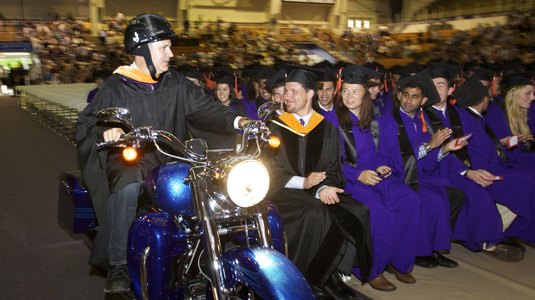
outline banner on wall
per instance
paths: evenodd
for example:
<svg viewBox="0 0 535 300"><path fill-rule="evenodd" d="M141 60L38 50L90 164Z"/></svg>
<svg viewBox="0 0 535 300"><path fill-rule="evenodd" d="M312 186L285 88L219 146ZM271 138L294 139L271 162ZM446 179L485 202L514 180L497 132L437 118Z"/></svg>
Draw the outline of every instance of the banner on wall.
<svg viewBox="0 0 535 300"><path fill-rule="evenodd" d="M305 3L322 4L335 4L335 0L281 0L284 2Z"/></svg>

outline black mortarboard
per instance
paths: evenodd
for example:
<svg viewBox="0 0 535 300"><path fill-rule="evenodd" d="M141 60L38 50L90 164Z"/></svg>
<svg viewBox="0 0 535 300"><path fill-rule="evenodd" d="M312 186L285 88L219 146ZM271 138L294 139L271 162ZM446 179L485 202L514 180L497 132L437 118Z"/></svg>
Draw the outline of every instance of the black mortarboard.
<svg viewBox="0 0 535 300"><path fill-rule="evenodd" d="M284 69L278 71L266 80L263 84L271 90L272 90L275 85L279 82L285 82L285 80L286 70Z"/></svg>
<svg viewBox="0 0 535 300"><path fill-rule="evenodd" d="M318 81L324 76L324 72L320 70L314 69L309 67L292 65L287 65L286 70L286 75L285 82L296 82L300 83L309 88L315 88Z"/></svg>
<svg viewBox="0 0 535 300"><path fill-rule="evenodd" d="M514 64L507 65L503 67L503 75L513 74L521 72L523 69L522 70L522 65L519 63L512 63Z"/></svg>
<svg viewBox="0 0 535 300"><path fill-rule="evenodd" d="M235 70L231 67L227 65L222 65L224 66L215 66L213 69L213 70L216 75L216 76L220 73L225 73L228 75L234 76L235 72Z"/></svg>
<svg viewBox="0 0 535 300"><path fill-rule="evenodd" d="M495 72L490 71L490 70L479 68L469 70L471 71L475 74L476 74L479 79L483 81L487 81L492 82L494 79Z"/></svg>
<svg viewBox="0 0 535 300"><path fill-rule="evenodd" d="M416 82L420 84L423 88L423 96L428 98L428 99L424 106L428 106L433 105L440 102L440 97L430 74L429 70L424 70L412 76L400 80L399 84L402 91L412 82Z"/></svg>
<svg viewBox="0 0 535 300"><path fill-rule="evenodd" d="M369 79L376 79L385 75L385 73L379 72L373 69L372 69L358 65L353 64L344 68L344 70L349 69L348 71L353 72L357 71L357 70L365 74L368 78Z"/></svg>
<svg viewBox="0 0 535 300"><path fill-rule="evenodd" d="M328 67L323 67L319 68L314 68L324 72L324 76L323 74L322 78L319 78L319 81L327 81L336 82L337 78L337 72L332 69Z"/></svg>
<svg viewBox="0 0 535 300"><path fill-rule="evenodd" d="M399 65L395 65L390 68L391 73L394 74L401 75L403 71L403 67Z"/></svg>
<svg viewBox="0 0 535 300"><path fill-rule="evenodd" d="M489 95L488 88L483 85L480 78L479 79L476 73L467 79L462 85L457 87L453 93L453 97L456 101L456 103L459 107L466 108L475 105L479 104L484 97Z"/></svg>
<svg viewBox="0 0 535 300"><path fill-rule="evenodd" d="M283 69L285 69L286 65L290 64L294 64L292 62L280 59L277 59L275 65L274 64L273 68L275 71L279 71Z"/></svg>
<svg viewBox="0 0 535 300"><path fill-rule="evenodd" d="M416 73L420 72L426 69L427 68L423 65L419 63L413 62L408 65L408 67L414 70L416 70Z"/></svg>
<svg viewBox="0 0 535 300"><path fill-rule="evenodd" d="M107 69L102 69L104 70L100 70L95 73L94 78L96 79L98 78L105 79L112 75L113 73L112 71Z"/></svg>
<svg viewBox="0 0 535 300"><path fill-rule="evenodd" d="M406 78L416 74L423 70L418 70L418 67L414 65L409 65L400 67L399 68L395 74L397 74L401 75L401 78Z"/></svg>
<svg viewBox="0 0 535 300"><path fill-rule="evenodd" d="M472 60L467 62L466 62L463 67L464 70L470 70L468 69L478 68L480 67L480 63L478 61Z"/></svg>
<svg viewBox="0 0 535 300"><path fill-rule="evenodd" d="M326 60L324 60L311 66L313 68L318 69L329 68L333 68L333 64Z"/></svg>
<svg viewBox="0 0 535 300"><path fill-rule="evenodd" d="M367 85L368 78L365 73L358 69L354 68L344 68L342 71L342 81L343 83L352 84L359 84L365 87L366 88L368 88L368 83Z"/></svg>
<svg viewBox="0 0 535 300"><path fill-rule="evenodd" d="M364 67L377 71L377 72L386 73L386 69L385 68L382 64L375 62L364 63Z"/></svg>
<svg viewBox="0 0 535 300"><path fill-rule="evenodd" d="M535 62L530 62L532 63L524 64L524 70L535 70Z"/></svg>
<svg viewBox="0 0 535 300"><path fill-rule="evenodd" d="M450 64L431 62L428 65L427 69L428 69L433 79L438 78L444 78L450 82L452 84L454 79L458 76L460 76L463 68L460 66Z"/></svg>
<svg viewBox="0 0 535 300"><path fill-rule="evenodd" d="M334 69L336 70L340 70L338 69L343 68L351 65L352 64L344 61L338 61L338 62L334 64Z"/></svg>
<svg viewBox="0 0 535 300"><path fill-rule="evenodd" d="M253 79L258 80L262 79L266 79L275 74L275 70L267 66L263 65L259 65L259 66L251 70L250 74L248 75Z"/></svg>
<svg viewBox="0 0 535 300"><path fill-rule="evenodd" d="M197 67L190 65L186 64L179 67L178 70L180 73L190 78L193 78L198 80L201 81L205 78L204 77L203 73L196 68Z"/></svg>
<svg viewBox="0 0 535 300"><path fill-rule="evenodd" d="M526 71L518 73L505 75L502 80L501 83L505 88L506 92L507 91L516 86L531 85L535 85L533 81L533 80L535 76L535 71Z"/></svg>
<svg viewBox="0 0 535 300"><path fill-rule="evenodd" d="M216 76L213 81L217 83L215 84L221 84L225 83L228 84L231 89L234 88L235 84L235 78L234 74L229 74L228 72L224 71L220 71Z"/></svg>

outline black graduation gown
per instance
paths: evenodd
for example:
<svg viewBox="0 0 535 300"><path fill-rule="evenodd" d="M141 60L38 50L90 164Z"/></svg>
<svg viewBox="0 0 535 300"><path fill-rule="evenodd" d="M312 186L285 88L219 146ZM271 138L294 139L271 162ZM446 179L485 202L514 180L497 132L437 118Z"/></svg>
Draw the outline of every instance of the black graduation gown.
<svg viewBox="0 0 535 300"><path fill-rule="evenodd" d="M272 126L272 135L280 137L281 145L271 152L270 176L271 184L268 199L276 204L281 213L289 244L289 257L305 276L310 283L322 287L338 266L345 252L349 242L356 246L358 255L353 265L361 268L364 281L369 277L372 263L371 234L369 223L369 212L367 207L346 193L339 195L340 203L333 205L324 204L314 196L322 185L334 186L342 188L345 184L342 166L342 157L339 134L335 126L324 119L303 138L278 126ZM320 172L325 171L327 175L325 181L308 190L284 188L293 175L306 177L310 172Z"/></svg>
<svg viewBox="0 0 535 300"><path fill-rule="evenodd" d="M92 200L100 228L96 237L90 264L102 267L108 267L106 248L109 239L107 225L107 201L109 194L120 190L130 183L141 182L152 168L166 161L165 157L153 149L150 145L146 146L135 165L128 165L123 162L118 151L110 150L97 151L95 144L103 141L102 133L109 128L97 123L95 117L98 111L111 107L124 107L130 111L133 125L137 127L144 126L151 126L155 129L171 132L179 139L183 141L187 138L188 129L192 127L198 130L226 134L234 132L233 123L237 115L235 111L215 102L190 81L172 69L160 76L159 81L154 84L139 82L117 73L112 75L106 80L93 100L80 115L77 124L76 144L78 145L79 159L83 177Z"/></svg>
<svg viewBox="0 0 535 300"><path fill-rule="evenodd" d="M198 130L195 128L190 128L191 136L201 138L206 140L208 145L209 149L236 149L236 140L238 135L238 131L226 134L217 133ZM235 111L239 116L243 117L247 117L244 104L240 100L235 100L233 104L228 107ZM213 101L218 101L217 99Z"/></svg>

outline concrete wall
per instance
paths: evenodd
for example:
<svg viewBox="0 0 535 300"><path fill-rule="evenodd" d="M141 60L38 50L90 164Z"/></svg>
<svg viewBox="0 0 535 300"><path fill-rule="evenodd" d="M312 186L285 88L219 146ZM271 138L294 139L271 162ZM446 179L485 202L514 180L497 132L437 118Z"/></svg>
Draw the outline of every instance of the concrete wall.
<svg viewBox="0 0 535 300"><path fill-rule="evenodd" d="M225 22L243 22L247 23L266 22L269 20L269 1L263 0L190 0L187 12L189 21L195 21L201 16L204 21L215 21L220 19Z"/></svg>
<svg viewBox="0 0 535 300"><path fill-rule="evenodd" d="M281 15L279 19L282 22L296 23L311 24L327 24L329 20L329 16L335 5L310 4L292 3L283 3L281 9Z"/></svg>
<svg viewBox="0 0 535 300"><path fill-rule="evenodd" d="M370 21L370 30L376 30L379 25L393 22L391 21L391 12L390 5L389 1L358 0L348 0L346 24L348 19L355 20Z"/></svg>
<svg viewBox="0 0 535 300"><path fill-rule="evenodd" d="M496 23L501 25L506 24L507 20L507 16L496 16L492 17L487 17L468 19L462 19L456 20L446 21L446 23L452 25L452 29L463 30L469 30L475 28L477 28L479 24L483 25L488 24L492 26ZM399 33L409 33L426 32L430 23L422 22L420 23L411 24L403 28L403 30Z"/></svg>
<svg viewBox="0 0 535 300"><path fill-rule="evenodd" d="M129 19L140 14L149 12L152 13L156 13L170 19L176 19L177 13L178 1L174 0L168 1L135 0L134 0L104 0L104 8L100 16L105 19L109 17L117 14L117 12L121 12ZM84 0L77 0L82 1Z"/></svg>

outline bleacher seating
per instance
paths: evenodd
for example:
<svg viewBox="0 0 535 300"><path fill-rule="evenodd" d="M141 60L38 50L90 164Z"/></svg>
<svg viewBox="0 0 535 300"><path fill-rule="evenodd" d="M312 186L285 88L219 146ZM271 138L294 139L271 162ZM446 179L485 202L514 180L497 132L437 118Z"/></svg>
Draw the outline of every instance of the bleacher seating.
<svg viewBox="0 0 535 300"><path fill-rule="evenodd" d="M87 97L90 91L97 87L96 83L75 83L77 84L43 85L17 86L14 88L20 96L21 107L29 112L37 119L63 136L70 141L74 141L75 133L75 127L79 114L87 105Z"/></svg>

